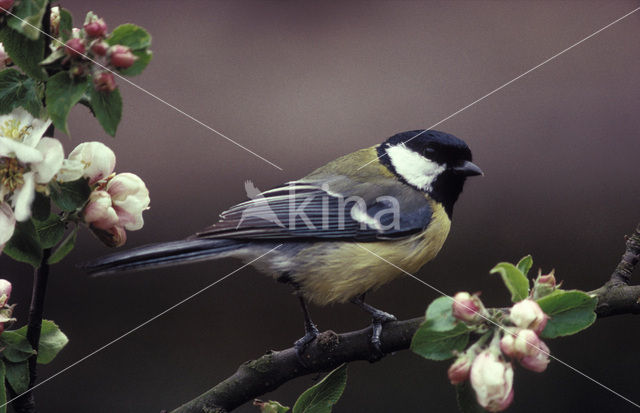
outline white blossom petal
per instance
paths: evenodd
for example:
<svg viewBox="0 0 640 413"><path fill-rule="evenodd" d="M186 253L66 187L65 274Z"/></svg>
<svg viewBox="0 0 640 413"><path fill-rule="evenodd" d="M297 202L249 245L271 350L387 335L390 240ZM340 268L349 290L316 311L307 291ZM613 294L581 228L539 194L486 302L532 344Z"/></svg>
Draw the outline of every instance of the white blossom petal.
<svg viewBox="0 0 640 413"><path fill-rule="evenodd" d="M31 214L31 205L35 196L35 172L29 172L23 175L24 183L19 189L14 192L13 200L14 206L14 212L16 220L20 222L24 221L30 218Z"/></svg>
<svg viewBox="0 0 640 413"><path fill-rule="evenodd" d="M101 142L94 141L82 143L77 146L70 154L68 158L70 160L80 161L83 166L83 176L89 178L89 184L93 184L100 180L109 176L114 170L116 162L116 157L113 151Z"/></svg>
<svg viewBox="0 0 640 413"><path fill-rule="evenodd" d="M81 161L74 159L64 159L61 168L56 177L56 180L63 182L70 182L79 179L83 176L84 167Z"/></svg>
<svg viewBox="0 0 640 413"><path fill-rule="evenodd" d="M4 245L13 235L16 222L16 219L10 206L7 202L2 202L4 203L0 203L0 245Z"/></svg>
<svg viewBox="0 0 640 413"><path fill-rule="evenodd" d="M20 162L27 163L40 162L43 160L43 156L41 152L34 148L12 139L0 136L0 156L11 157L15 156Z"/></svg>
<svg viewBox="0 0 640 413"><path fill-rule="evenodd" d="M56 175L62 166L64 158L64 151L61 143L57 139L45 137L41 139L41 140L36 147L43 155L43 161L31 165L31 170L36 173L36 183L47 184Z"/></svg>
<svg viewBox="0 0 640 413"><path fill-rule="evenodd" d="M117 175L108 182L106 189L111 196L114 207L120 218L120 224L129 230L139 230L144 224L142 212L148 208L150 203L149 192L144 183L137 175L130 173L123 173Z"/></svg>

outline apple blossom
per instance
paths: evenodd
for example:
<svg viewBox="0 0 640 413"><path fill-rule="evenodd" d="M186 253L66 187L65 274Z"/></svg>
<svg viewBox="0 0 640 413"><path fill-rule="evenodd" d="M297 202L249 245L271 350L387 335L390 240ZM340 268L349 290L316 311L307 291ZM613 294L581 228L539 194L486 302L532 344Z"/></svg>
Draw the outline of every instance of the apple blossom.
<svg viewBox="0 0 640 413"><path fill-rule="evenodd" d="M469 377L473 359L473 357L465 353L458 358L450 367L448 370L448 377L452 385L456 385L466 381Z"/></svg>
<svg viewBox="0 0 640 413"><path fill-rule="evenodd" d="M518 327L524 329L532 329L537 334L541 333L546 325L548 317L536 302L530 299L525 299L515 304L510 311L510 317L512 322Z"/></svg>
<svg viewBox="0 0 640 413"><path fill-rule="evenodd" d="M53 6L55 7L51 7L50 20L50 31L52 36L57 37L59 36L60 14L60 7L58 6Z"/></svg>
<svg viewBox="0 0 640 413"><path fill-rule="evenodd" d="M142 212L148 209L150 200L149 196L149 192L144 183L138 176L132 173L122 173L109 180L106 186L106 190L111 196L113 204L119 218L119 225L128 230L138 230L142 228L143 224Z"/></svg>
<svg viewBox="0 0 640 413"><path fill-rule="evenodd" d="M503 353L510 357L520 359L523 357L533 355L538 353L544 344L533 330L527 329L513 331L509 331L503 336L500 342L500 348Z"/></svg>
<svg viewBox="0 0 640 413"><path fill-rule="evenodd" d="M101 38L106 36L107 32L107 26L105 22L102 18L95 18L89 22L84 25L84 30L88 37L93 38Z"/></svg>
<svg viewBox="0 0 640 413"><path fill-rule="evenodd" d="M116 88L115 78L112 73L108 72L102 72L93 76L93 80L94 84L96 90L103 92L113 92Z"/></svg>
<svg viewBox="0 0 640 413"><path fill-rule="evenodd" d="M546 368L550 361L549 354L549 349L547 345L541 340L539 340L536 347L531 350L530 354L524 357L519 360L520 364L524 367L535 372L543 372Z"/></svg>
<svg viewBox="0 0 640 413"><path fill-rule="evenodd" d="M121 68L125 69L133 65L137 58L131 51L129 47L122 45L113 45L109 50L109 56L110 62L113 66L117 68Z"/></svg>
<svg viewBox="0 0 640 413"><path fill-rule="evenodd" d="M116 158L114 152L103 143L95 141L81 143L72 150L57 176L57 180L63 182L74 181L82 177L89 178L89 184L93 185L99 181L108 177L114 170L116 162Z"/></svg>
<svg viewBox="0 0 640 413"><path fill-rule="evenodd" d="M104 56L107 54L109 46L105 41L96 41L91 44L90 49L93 53L99 56Z"/></svg>
<svg viewBox="0 0 640 413"><path fill-rule="evenodd" d="M491 348L487 348L480 353L474 360L471 367L470 380L479 404L490 412L496 412L504 410L509 406L513 399L513 368L511 363L506 362Z"/></svg>
<svg viewBox="0 0 640 413"><path fill-rule="evenodd" d="M36 185L47 184L58 172L62 166L64 155L61 143L57 140L52 138L41 138L51 121L35 118L22 108L16 108L9 115L0 115L0 202L9 201L14 208L14 213L16 221L23 221L31 217L31 204L35 196Z"/></svg>
<svg viewBox="0 0 640 413"><path fill-rule="evenodd" d="M91 192L88 202L83 211L83 217L85 221L93 226L93 227L106 230L118 224L119 220L118 216L113 206L111 196L106 191L100 190Z"/></svg>
<svg viewBox="0 0 640 413"><path fill-rule="evenodd" d="M554 274L554 269L548 274L542 275L540 271L538 276L534 282L534 285L532 291L532 298L536 299L547 295L554 291L557 287L556 284L556 280Z"/></svg>
<svg viewBox="0 0 640 413"><path fill-rule="evenodd" d="M484 307L477 295L472 295L467 292L459 292L453 297L452 312L454 317L465 322L473 322L481 320L481 313Z"/></svg>
<svg viewBox="0 0 640 413"><path fill-rule="evenodd" d="M78 57L84 55L85 51L86 51L84 42L82 39L73 37L66 42L64 51L68 56L73 57Z"/></svg>
<svg viewBox="0 0 640 413"><path fill-rule="evenodd" d="M12 8L13 4L14 4L14 0L0 0L0 14L4 14L5 13Z"/></svg>
<svg viewBox="0 0 640 413"><path fill-rule="evenodd" d="M7 53L6 53L3 45L0 41L0 69L4 69L6 66L9 59L9 57Z"/></svg>
<svg viewBox="0 0 640 413"><path fill-rule="evenodd" d="M0 252L2 252L5 244L10 240L13 235L15 227L16 221L14 214L12 209L7 202L1 202L0 198Z"/></svg>
<svg viewBox="0 0 640 413"><path fill-rule="evenodd" d="M142 215L143 211L149 208L149 193L144 183L137 175L130 173L122 173L114 176L110 176L104 181L100 181L96 190L91 193L89 200L83 211L83 219L89 224L92 231L106 244L110 246L122 246L126 241L126 230L137 230L143 227L143 220Z"/></svg>
<svg viewBox="0 0 640 413"><path fill-rule="evenodd" d="M3 307L6 303L7 301L10 297L12 289L12 284L8 281L4 279L0 279L0 307Z"/></svg>

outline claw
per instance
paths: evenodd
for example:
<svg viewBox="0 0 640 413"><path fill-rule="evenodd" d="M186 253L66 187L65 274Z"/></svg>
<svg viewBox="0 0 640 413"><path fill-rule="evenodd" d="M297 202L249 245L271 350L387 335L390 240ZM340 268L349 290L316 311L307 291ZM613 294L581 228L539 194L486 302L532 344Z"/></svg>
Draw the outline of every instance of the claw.
<svg viewBox="0 0 640 413"><path fill-rule="evenodd" d="M373 316L372 317L372 334L370 342L373 350L373 354L370 360L372 362L380 360L384 355L381 341L382 325L387 322L397 320L397 318L393 315L373 307L364 302L364 295L354 299L351 301Z"/></svg>
<svg viewBox="0 0 640 413"><path fill-rule="evenodd" d="M306 331L305 335L294 343L294 347L299 361L305 367L310 367L304 357L304 353L307 347L311 342L317 338L319 331L315 325L316 324L311 323L309 327Z"/></svg>

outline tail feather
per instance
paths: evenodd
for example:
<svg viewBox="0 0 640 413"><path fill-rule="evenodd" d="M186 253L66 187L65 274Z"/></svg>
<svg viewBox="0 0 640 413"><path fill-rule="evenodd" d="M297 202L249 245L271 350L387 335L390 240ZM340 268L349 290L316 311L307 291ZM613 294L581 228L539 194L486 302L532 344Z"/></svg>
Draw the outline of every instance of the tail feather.
<svg viewBox="0 0 640 413"><path fill-rule="evenodd" d="M81 266L92 275L101 275L125 271L132 271L178 265L189 262L194 262L212 259L216 256L241 247L244 243L240 241L220 239L213 240L209 239L191 239L185 240L154 244L148 245L122 252L109 255L87 263Z"/></svg>

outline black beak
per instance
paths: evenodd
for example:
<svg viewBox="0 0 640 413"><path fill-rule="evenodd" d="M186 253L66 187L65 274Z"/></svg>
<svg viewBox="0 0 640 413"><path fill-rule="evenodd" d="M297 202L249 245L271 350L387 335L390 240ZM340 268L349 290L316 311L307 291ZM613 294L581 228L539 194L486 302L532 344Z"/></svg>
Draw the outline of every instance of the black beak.
<svg viewBox="0 0 640 413"><path fill-rule="evenodd" d="M454 173L465 176L471 176L484 175L483 171L475 164L470 161L465 161L460 164L451 168Z"/></svg>

